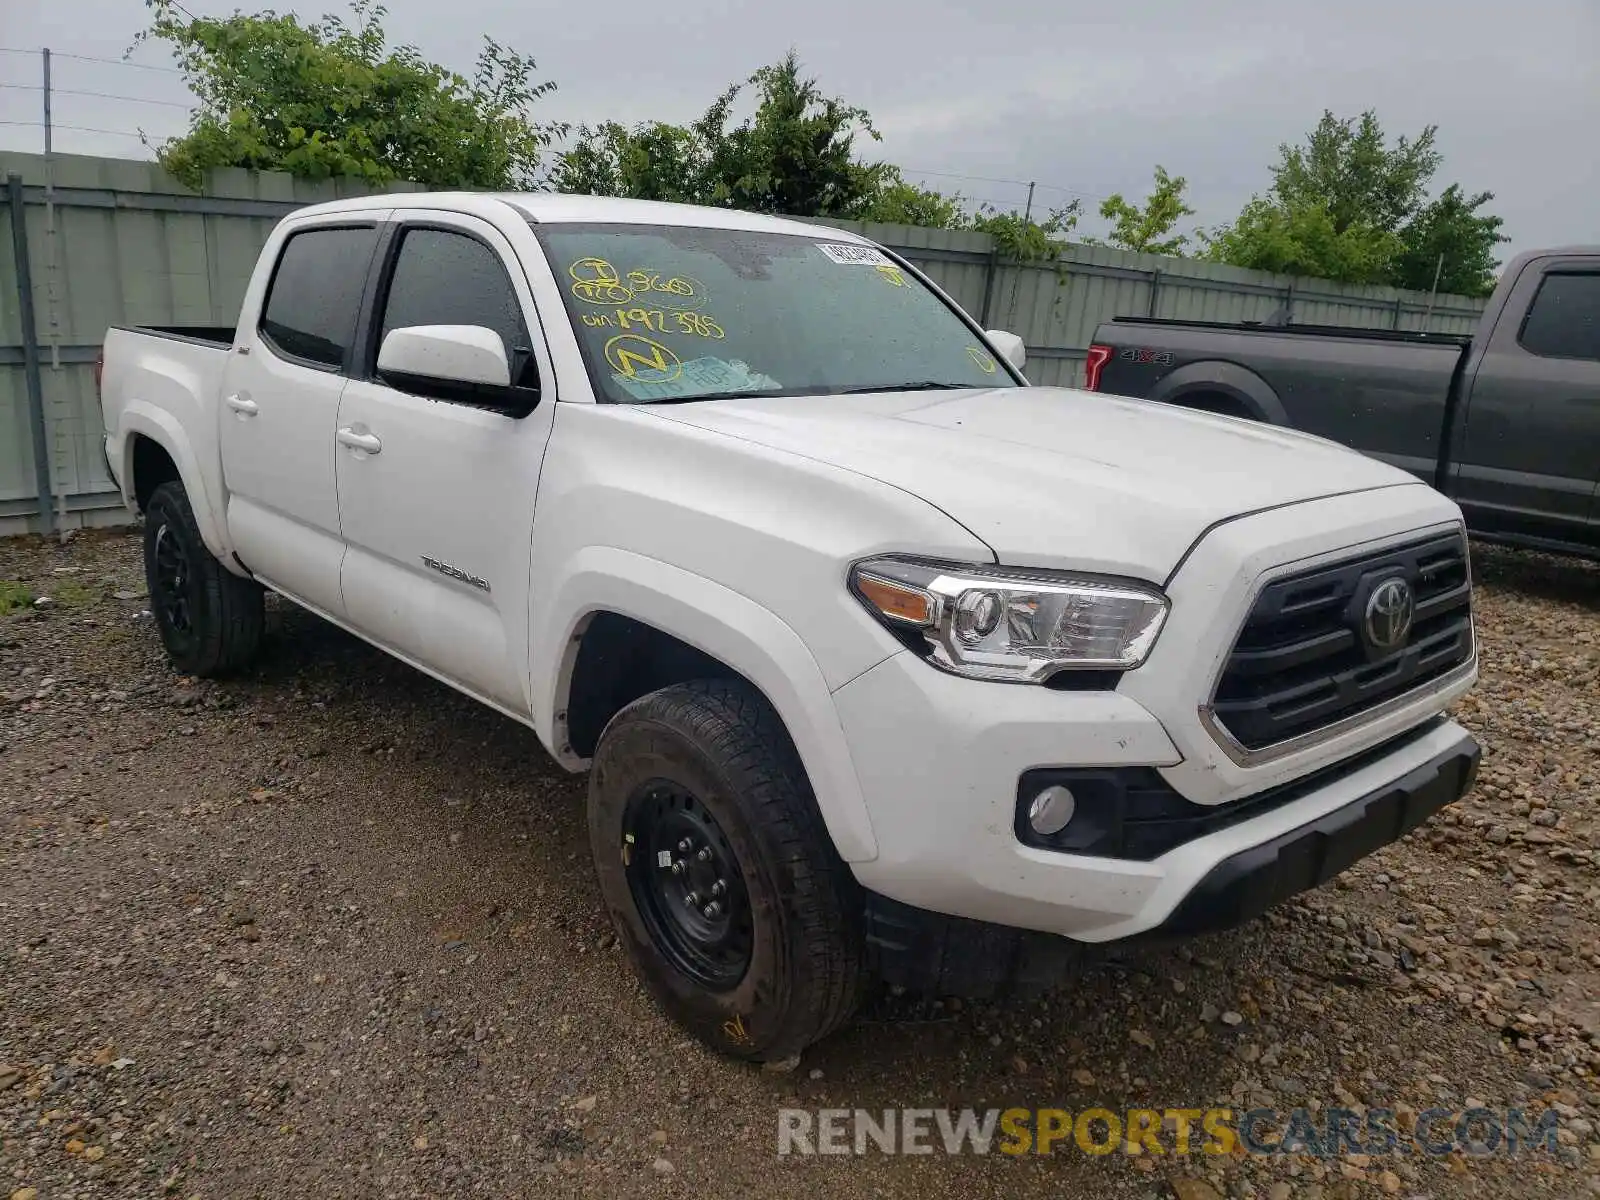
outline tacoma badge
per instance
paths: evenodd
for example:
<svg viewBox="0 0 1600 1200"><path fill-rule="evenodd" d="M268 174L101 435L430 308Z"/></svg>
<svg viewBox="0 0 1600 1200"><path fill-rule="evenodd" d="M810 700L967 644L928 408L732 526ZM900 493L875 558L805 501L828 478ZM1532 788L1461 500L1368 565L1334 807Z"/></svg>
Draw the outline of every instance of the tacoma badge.
<svg viewBox="0 0 1600 1200"><path fill-rule="evenodd" d="M483 579L426 555L419 558L429 568L444 575L454 578L481 590L487 593L491 591L489 583Z"/></svg>

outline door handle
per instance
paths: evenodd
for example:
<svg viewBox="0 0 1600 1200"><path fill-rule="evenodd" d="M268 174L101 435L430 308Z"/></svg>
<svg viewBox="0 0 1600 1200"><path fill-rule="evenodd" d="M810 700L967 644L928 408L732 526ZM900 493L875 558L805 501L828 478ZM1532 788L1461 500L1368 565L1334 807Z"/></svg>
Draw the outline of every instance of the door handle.
<svg viewBox="0 0 1600 1200"><path fill-rule="evenodd" d="M337 432L337 441L341 444L354 450L361 451L371 455L375 455L381 452L382 441L375 435L368 433L360 433L350 427L340 427Z"/></svg>
<svg viewBox="0 0 1600 1200"><path fill-rule="evenodd" d="M258 405L252 400L240 394L231 394L225 398L226 405L240 415L246 417L253 416L258 413Z"/></svg>

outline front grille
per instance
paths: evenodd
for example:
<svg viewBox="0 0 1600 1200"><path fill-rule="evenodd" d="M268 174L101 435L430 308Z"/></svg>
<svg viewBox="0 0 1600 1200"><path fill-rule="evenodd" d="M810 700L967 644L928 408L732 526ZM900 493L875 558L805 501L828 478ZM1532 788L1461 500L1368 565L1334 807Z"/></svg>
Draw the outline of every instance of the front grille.
<svg viewBox="0 0 1600 1200"><path fill-rule="evenodd" d="M1448 673L1471 659L1472 643L1468 557L1464 534L1452 533L1297 574L1271 583L1260 593L1236 641L1210 704L1216 721L1246 750L1258 750L1317 730L1370 709ZM1410 635L1394 651L1378 652L1362 631L1367 600L1375 588L1397 576L1410 584L1416 602Z"/></svg>

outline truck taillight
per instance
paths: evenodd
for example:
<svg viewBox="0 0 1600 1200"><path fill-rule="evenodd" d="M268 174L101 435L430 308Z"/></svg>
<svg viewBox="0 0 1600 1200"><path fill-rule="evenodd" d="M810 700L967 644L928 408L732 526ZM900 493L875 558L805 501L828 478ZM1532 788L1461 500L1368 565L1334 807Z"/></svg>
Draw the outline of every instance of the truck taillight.
<svg viewBox="0 0 1600 1200"><path fill-rule="evenodd" d="M104 351L103 346L97 351L93 375L97 399L102 398L102 384L104 365Z"/></svg>
<svg viewBox="0 0 1600 1200"><path fill-rule="evenodd" d="M1113 355L1113 347L1103 344L1093 344L1088 348L1086 362L1086 389L1092 391L1099 391L1101 376L1105 365Z"/></svg>

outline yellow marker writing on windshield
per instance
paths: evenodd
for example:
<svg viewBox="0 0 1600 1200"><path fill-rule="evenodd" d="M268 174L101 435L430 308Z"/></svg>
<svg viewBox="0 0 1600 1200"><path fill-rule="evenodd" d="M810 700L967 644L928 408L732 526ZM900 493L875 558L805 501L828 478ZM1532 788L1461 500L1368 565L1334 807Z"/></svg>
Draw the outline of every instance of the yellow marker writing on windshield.
<svg viewBox="0 0 1600 1200"><path fill-rule="evenodd" d="M705 288L699 281L689 276L675 276L665 279L658 271L637 269L627 272L627 287L637 297L652 294L663 307L674 310L699 308L705 303Z"/></svg>
<svg viewBox="0 0 1600 1200"><path fill-rule="evenodd" d="M633 291L622 282L616 268L604 259L590 257L578 260L569 266L569 275L574 281L571 287L572 293L579 299L592 304L620 304L630 302L634 297Z"/></svg>
<svg viewBox="0 0 1600 1200"><path fill-rule="evenodd" d="M975 364L986 374L994 374L998 368L992 357L977 347L968 346L965 351Z"/></svg>
<svg viewBox="0 0 1600 1200"><path fill-rule="evenodd" d="M622 334L612 338L605 344L604 355L607 362L617 373L631 379L636 378L641 370L654 373L648 382L667 382L677 379L683 372L682 362L672 350L660 343L636 334Z"/></svg>

